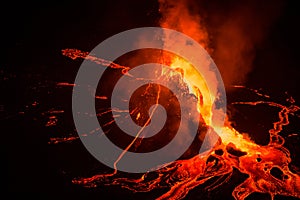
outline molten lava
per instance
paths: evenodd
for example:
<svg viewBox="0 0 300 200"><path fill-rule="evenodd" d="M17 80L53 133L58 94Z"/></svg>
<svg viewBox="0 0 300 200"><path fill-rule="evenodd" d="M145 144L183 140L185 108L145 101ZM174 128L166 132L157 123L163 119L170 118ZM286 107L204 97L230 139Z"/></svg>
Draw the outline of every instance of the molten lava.
<svg viewBox="0 0 300 200"><path fill-rule="evenodd" d="M169 66L170 70L162 71L161 76L166 81L178 80L178 87L181 87L180 91L188 93L197 100L197 110L201 120L201 125L206 132L209 128L220 137L217 143L211 150L172 162L155 171L142 174L140 178L124 178L117 168L118 162L126 152L143 145L143 138L139 138L139 132L129 142L122 153L114 163L114 172L110 174L100 174L89 177L81 177L73 179L73 183L88 187L96 187L102 185L117 185L135 192L147 192L161 188L167 188L169 190L156 199L183 199L194 187L206 185L205 190L210 191L229 181L235 169L248 176L246 180L236 186L232 193L233 197L238 200L242 200L254 192L267 193L273 198L276 194L300 198L300 175L290 170L291 157L288 149L284 147L285 140L282 134L283 127L289 124L289 117L296 114L300 109L292 98L287 102L288 106L270 101L236 102L234 104L253 106L261 104L279 109L278 120L273 123L273 127L269 132L270 139L267 145L261 145L257 144L244 134L234 129L228 115L223 126L212 124L212 107L217 97L211 94L204 79L189 62L179 56L162 53L160 63ZM244 14L237 17L229 18L222 28L216 32L221 33L215 40L215 49L210 49L210 38L203 21L193 1L181 0L176 1L164 0L159 0L159 10L161 17L159 22L161 27L173 29L189 35L204 47L210 54L214 50L215 58L219 61L225 75L225 82L230 83L238 76L243 78L248 71L253 59L253 47L262 39L264 23L260 26L254 26L258 29L255 33L253 38L245 31L240 28L246 26L248 31L249 20L257 22L262 20L254 20L256 16L252 16L248 13L257 13L248 8L238 10ZM116 108L103 108L97 113L98 117L109 115L114 111L115 115L101 125L108 137L111 133L109 128L115 124L114 118L121 117L115 113L127 112L134 121L141 126L141 130L148 124L152 114L147 115L148 109L146 112L140 108L144 106L134 107L130 110L123 110ZM120 65L97 57L76 49L64 49L62 54L73 59L81 58L118 71L125 75L133 77L130 73L130 67ZM164 101L164 88L147 85L143 95L146 99L143 103L147 103L149 99L157 103ZM77 138L52 138L51 143L67 142ZM262 94L258 90L248 89L265 99L270 99L270 96ZM104 95L94 97L100 101L107 101L111 97ZM61 83L60 86L69 86L69 84ZM150 95L154 90L156 97ZM203 136L197 137L199 143ZM243 85L234 87L245 88ZM95 133L100 127L90 133ZM173 78L180 76L180 80ZM89 137L88 132L84 136Z"/></svg>
<svg viewBox="0 0 300 200"><path fill-rule="evenodd" d="M169 190L156 199L182 199L193 189L198 186L206 183L212 179L218 177L218 179L206 188L209 191L227 182L230 178L233 172L234 168L243 173L249 175L247 179L239 185L236 186L232 194L235 199L242 200L254 192L267 193L273 198L277 194L296 197L300 198L300 176L289 169L289 165L291 161L289 150L284 147L284 138L280 135L283 127L289 124L289 116L294 114L300 110L300 107L296 106L294 101L289 101L289 107L269 101L243 102L236 102L235 104L254 106L259 104L263 104L280 109L278 116L278 121L274 122L273 127L269 132L270 136L270 141L268 145L263 146L257 144L243 134L240 133L232 127L229 119L227 118L224 126L220 127L215 127L211 122L212 115L211 110L212 105L216 97L211 96L203 79L193 68L193 66L186 61L174 55L168 63L172 71L168 71L162 72L162 76L169 77L180 75L188 87L189 93L193 94L197 100L197 109L202 118L205 125L210 128L220 136L218 143L208 153L200 154L188 159L178 160L172 163L167 164L161 169L143 174L140 178L136 179L118 177L117 164L124 154L129 150L139 136L137 132L135 139L125 148L123 152L115 162L115 171L111 174L101 174L86 178L77 178L73 180L73 184L78 184L87 187L96 187L100 185L119 185L135 192L147 192L159 188L169 188ZM83 52L73 49L66 49L62 51L64 55L74 59L81 58L90 60L104 66L119 70L128 75L129 67L122 66L114 63L110 66L110 62L102 59L90 56L87 52ZM130 111L136 114L134 119L138 120L143 118L143 112L135 112L134 109ZM161 98L158 91L156 98L156 102ZM112 111L108 110L98 114L103 115ZM98 100L106 100L108 97L103 96ZM144 124L144 127L148 124L147 120ZM113 121L107 124L109 127ZM148 119L151 120L151 113Z"/></svg>

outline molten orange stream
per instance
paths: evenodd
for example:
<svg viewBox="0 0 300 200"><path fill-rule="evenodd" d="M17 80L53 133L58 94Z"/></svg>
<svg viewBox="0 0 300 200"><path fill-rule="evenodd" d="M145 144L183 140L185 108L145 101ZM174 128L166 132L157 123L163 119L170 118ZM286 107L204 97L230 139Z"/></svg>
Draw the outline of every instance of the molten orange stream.
<svg viewBox="0 0 300 200"><path fill-rule="evenodd" d="M158 101L160 97L160 87L158 84L158 94L156 98L156 103L152 111L151 112L149 117L147 121L146 122L137 133L135 137L132 141L123 151L119 156L115 162L114 163L114 170L115 168L114 174L118 173L117 172L117 164L119 161L124 155L132 146L139 137L140 135L148 124L149 124L154 113L158 106ZM140 113L137 115L140 116ZM139 118L138 116L137 118Z"/></svg>
<svg viewBox="0 0 300 200"><path fill-rule="evenodd" d="M140 179L118 178L113 176L117 174L117 163L131 146L134 141L126 148L115 163L115 172L112 174L102 174L87 178L82 178L74 179L73 183L82 185L88 187L95 187L101 184L119 185L135 192L147 192L157 188L168 187L169 191L156 199L181 199L185 197L189 191L215 177L219 177L216 181L207 187L207 191L210 191L229 180L235 168L248 175L247 179L235 188L232 194L235 199L244 199L253 192L269 193L273 199L276 194L296 197L300 198L300 176L290 171L288 164L291 162L290 153L283 145L285 141L283 137L279 135L285 125L289 125L289 116L300 110L298 106L294 105L294 101L290 101L291 106L285 106L272 102L263 101L251 102L237 102L234 104L244 104L254 106L260 104L264 104L282 109L278 114L279 120L273 123L273 128L269 131L270 137L270 141L268 145L264 146L259 145L245 137L231 126L228 119L223 127L214 127L211 121L212 114L211 110L215 97L211 95L203 79L189 63L177 57L174 57L170 66L175 71L179 71L190 90L198 99L198 110L207 126L211 126L221 139L220 141L209 154L200 154L188 160L179 160L169 164L155 172L145 173ZM110 66L108 61L87 55L88 53L73 49L66 49L62 51L63 55L67 56L73 59L80 58L88 59L101 65L117 69L121 69L123 74L126 74L130 68L118 65L114 63ZM156 178L149 178L152 173L156 173ZM274 175L273 171L280 172ZM260 95L258 91L252 90ZM139 136L138 132L135 139ZM173 76L170 72L169 76Z"/></svg>

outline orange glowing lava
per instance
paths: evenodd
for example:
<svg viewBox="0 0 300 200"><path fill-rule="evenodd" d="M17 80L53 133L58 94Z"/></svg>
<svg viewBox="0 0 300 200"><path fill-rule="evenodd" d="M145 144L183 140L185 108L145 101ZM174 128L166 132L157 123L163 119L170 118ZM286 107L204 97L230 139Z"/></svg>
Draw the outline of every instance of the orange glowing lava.
<svg viewBox="0 0 300 200"><path fill-rule="evenodd" d="M289 124L289 117L300 110L292 97L288 102L288 106L270 101L237 102L233 104L252 106L262 104L279 109L278 120L273 123L273 128L269 130L270 142L264 146L257 144L244 134L239 132L232 127L228 115L223 127L212 124L212 107L216 97L211 94L203 77L194 69L193 65L179 56L161 53L161 63L170 67L171 71L163 71L162 76L171 78L179 75L188 88L188 92L194 95L197 100L197 110L200 116L203 126L211 128L220 138L215 146L208 152L167 164L158 170L143 174L137 179L120 177L117 168L117 163L128 150L134 145L139 145L142 139L138 140L139 132L115 162L114 172L109 174L98 174L91 177L81 177L73 179L73 183L87 187L96 187L102 185L117 185L135 192L148 192L160 188L165 188L169 190L156 199L162 200L166 199L182 199L197 186L208 184L205 190L210 191L229 181L235 169L248 176L246 180L235 187L231 195L237 200L242 200L254 192L269 193L272 199L277 195L291 196L300 198L300 175L291 171L289 167L291 160L290 152L284 145L285 141L282 135L283 127ZM231 85L232 79L238 75L243 78L249 70L248 64L253 59L252 50L249 46L254 46L255 42L260 41L261 37L254 38L252 42L248 34L241 35L245 32L235 27L244 21L233 20L219 30L221 37L217 39L216 58L224 65L226 78ZM184 33L197 41L209 52L214 52L210 47L209 35L195 6L189 4L193 1L181 0L176 1L164 0L159 0L159 12L163 15L159 22L161 27L173 29ZM132 68L105 60L76 49L63 49L62 54L72 59L85 59L115 70L120 70L122 74L132 76L127 72ZM101 116L111 113L112 109L122 112L130 112L131 117L138 122L145 118L142 111L136 108L129 111L118 110L118 108L107 108L96 115ZM261 93L257 90L249 89L260 97L269 98L271 97ZM102 96L96 96L96 100L107 101L110 97ZM74 140L65 138L56 141L54 137L51 143ZM114 119L103 125L107 128L113 124ZM231 43L227 39L233 37L239 42ZM156 102L162 98L159 91L156 97ZM143 122L145 127L152 116ZM236 73L237 69L243 71L242 75ZM71 86L67 83L61 83L60 86ZM150 93L150 85L144 93ZM224 47L229 43L230 49ZM243 86L234 86L240 88L246 88ZM243 66L248 69L239 69ZM186 46L182 46L183 51Z"/></svg>
<svg viewBox="0 0 300 200"><path fill-rule="evenodd" d="M276 194L296 197L300 198L300 175L292 172L289 168L289 164L291 160L289 151L283 146L284 142L284 138L280 135L283 127L289 124L289 116L299 111L300 107L296 106L294 100L290 102L290 106L286 106L269 101L245 102L237 102L234 104L245 104L250 106L254 106L260 104L265 104L269 106L279 108L278 121L274 122L273 127L269 132L270 136L270 141L268 145L264 146L259 145L233 128L228 118L223 127L215 127L210 123L211 113L210 114L213 98L209 93L201 77L194 73L191 65L185 61L173 56L170 66L175 71L166 75L170 76L181 75L183 79L189 87L189 91L197 97L198 103L198 108L205 124L211 127L220 137L218 144L207 154L199 154L189 159L176 161L168 164L164 167L154 172L144 174L138 179L123 178L117 177L117 169L116 164L114 173L110 174L101 174L88 178L75 178L72 183L82 185L86 187L95 187L99 185L119 185L135 192L147 192L157 188L166 187L170 190L156 199L182 199L187 195L189 191L215 177L221 177L206 189L209 191L228 181L232 174L234 168L249 176L244 182L236 186L232 194L234 198L240 200L244 199L253 192L269 193L273 199ZM65 49L62 53L68 57L75 58L79 57L85 58L79 50L71 50ZM112 68L124 70L130 68L124 67L114 67L118 64L114 64ZM125 149L123 153L127 151L135 141L131 141L133 142ZM137 113L136 118L142 118L141 113ZM101 65L105 65L106 61L101 60ZM98 61L101 59L93 58L92 61ZM116 162L123 157L121 154ZM157 175L153 179L153 173ZM160 98L158 94L157 100ZM99 99L107 99L103 97Z"/></svg>

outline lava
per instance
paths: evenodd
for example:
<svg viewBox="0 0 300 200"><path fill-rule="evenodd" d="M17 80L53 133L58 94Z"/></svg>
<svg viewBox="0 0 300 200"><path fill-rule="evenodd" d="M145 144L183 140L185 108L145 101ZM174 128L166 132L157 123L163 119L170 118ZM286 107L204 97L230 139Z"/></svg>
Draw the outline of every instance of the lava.
<svg viewBox="0 0 300 200"><path fill-rule="evenodd" d="M257 144L243 134L234 129L230 124L230 120L227 118L224 127L212 127L209 119L211 116L207 109L201 109L205 106L212 106L202 103L205 96L205 86L192 82L196 79L190 79L189 70L189 64L183 61L173 57L170 67L179 73L171 73L163 74L171 77L180 74L187 83L189 91L196 96L200 113L206 126L212 128L220 137L219 141L209 153L199 154L191 158L179 160L167 164L162 168L153 172L147 172L137 179L118 177L117 163L128 150L132 147L139 135L137 132L135 139L125 148L123 152L115 162L115 171L110 174L100 174L87 178L82 177L73 179L73 183L89 187L96 187L100 185L119 185L135 192L147 192L159 188L168 188L169 190L156 199L182 199L193 189L198 186L206 183L217 176L219 178L207 187L207 192L229 181L234 169L235 168L249 177L232 191L232 196L238 200L242 200L254 192L267 193L273 198L276 194L296 197L300 198L300 178L299 174L292 172L289 167L291 160L289 150L283 146L285 141L281 134L283 127L289 124L289 116L296 114L300 109L295 103L295 100L291 98L287 101L291 105L287 106L270 101L236 102L234 104L253 106L264 104L271 107L275 107L281 109L278 113L278 121L273 122L273 128L269 130L270 140L269 144L263 146ZM72 58L91 58L77 50L72 50L63 50L63 54ZM129 67L114 67L120 65L114 64L112 68L117 69L121 69L123 74L127 74ZM257 90L250 90L260 96L269 97L268 95L264 95ZM100 61L105 65L106 61L94 57L92 61ZM111 112L110 109L98 114L103 115ZM135 119L141 118L142 114L138 112ZM160 98L159 93L156 97L156 102ZM98 100L106 100L106 97L102 97ZM112 121L105 125L108 126L114 122ZM131 110L132 114L137 110ZM149 123L145 122L143 127Z"/></svg>
<svg viewBox="0 0 300 200"><path fill-rule="evenodd" d="M128 67L122 66L112 62L99 58L96 57L89 54L89 52L84 52L77 49L64 49L63 51L62 49L62 54L74 60L78 58L84 58L84 59L92 61L100 65L105 66L116 69L122 69L122 73L126 74L130 68ZM64 84L59 84L62 85L66 85Z"/></svg>
<svg viewBox="0 0 300 200"><path fill-rule="evenodd" d="M234 188L232 195L236 200L243 200L254 192L267 193L274 199L275 195L291 196L300 198L300 177L298 172L291 171L290 166L292 160L289 150L284 146L285 140L283 134L283 127L290 124L289 116L297 116L300 109L293 98L286 99L288 106L271 101L271 96L264 94L259 90L251 89L244 86L233 86L237 88L241 88L253 92L260 97L268 100L258 101L236 102L232 105L256 106L261 105L279 109L277 118L269 132L269 143L265 145L259 145L249 138L247 134L241 133L232 126L228 115L223 126L212 124L212 106L218 97L211 95L204 79L189 62L178 56L162 52L158 63L169 66L170 70L162 71L161 77L166 81L174 81L174 77L181 76L177 83L181 90L193 96L197 102L197 111L200 119L203 132L209 130L219 136L217 143L213 148L202 153L179 159L171 163L167 163L160 169L142 174L137 178L128 177L118 171L117 165L119 161L126 152L141 146L144 139L139 137L140 130L124 148L122 153L114 163L114 173L98 174L91 177L78 177L73 179L73 183L87 187L97 187L103 185L116 185L134 192L148 192L156 189L167 188L166 192L156 199L184 199L191 190L200 185L205 186L205 191L211 191L229 181L235 169L247 176L246 180L241 183ZM210 48L210 37L204 24L203 18L197 13L197 6L190 5L191 1L181 0L177 1L159 0L159 11L162 16L159 22L160 27L173 29L188 35L199 43L219 61L220 67L224 68L225 82L232 84L233 80L243 78L249 71L253 57L253 46L262 40L265 24L259 24L253 38L242 29L246 25L248 31L249 19L253 20L253 16L249 15L248 9L241 9L236 13L245 12L244 19L234 16L229 18L217 32L221 34L215 40L215 49ZM113 110L117 112L101 125L105 130L105 134L109 135L113 132L109 129L115 124L115 119L119 117L118 113L128 113L127 117L131 117L142 129L148 124L152 114L145 116L146 111L138 107L134 107L130 110L120 110L116 108L101 108L96 115L100 117L111 115ZM121 74L140 79L129 74L131 67L122 65L99 58L86 52L75 49L63 49L62 54L72 59L85 59L113 70L120 70ZM158 103L165 99L163 89L157 86L154 101ZM145 90L144 96L150 97L153 88L149 85ZM110 96L94 96L99 101L110 101ZM275 17L263 17L259 18L265 18L270 21ZM199 143L203 136L199 132ZM70 84L58 84L63 87ZM93 134L95 130L86 135ZM128 98L123 101L130 101Z"/></svg>

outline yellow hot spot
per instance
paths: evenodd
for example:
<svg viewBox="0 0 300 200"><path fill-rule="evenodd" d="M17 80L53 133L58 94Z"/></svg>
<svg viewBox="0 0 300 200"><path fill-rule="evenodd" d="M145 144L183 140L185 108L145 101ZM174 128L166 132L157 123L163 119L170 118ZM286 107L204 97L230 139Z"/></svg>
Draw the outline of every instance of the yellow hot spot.
<svg viewBox="0 0 300 200"><path fill-rule="evenodd" d="M183 79L189 87L189 91L196 96L198 100L197 107L198 112L201 113L202 116L204 120L207 125L211 125L212 111L212 106L215 98L211 93L209 90L205 80L203 77L192 64L183 59L179 57L175 57L172 61L170 67L170 68L175 70L181 74Z"/></svg>
<svg viewBox="0 0 300 200"><path fill-rule="evenodd" d="M248 138L244 138L242 134L241 134L233 128L231 127L225 126L223 127L214 129L218 134L221 137L222 141L223 144L226 145L230 143L232 143L239 149L248 153L248 154L252 152L253 152L253 150L259 147L259 146L249 139Z"/></svg>
<svg viewBox="0 0 300 200"><path fill-rule="evenodd" d="M136 119L137 121L140 117L140 112L139 112L136 117Z"/></svg>

